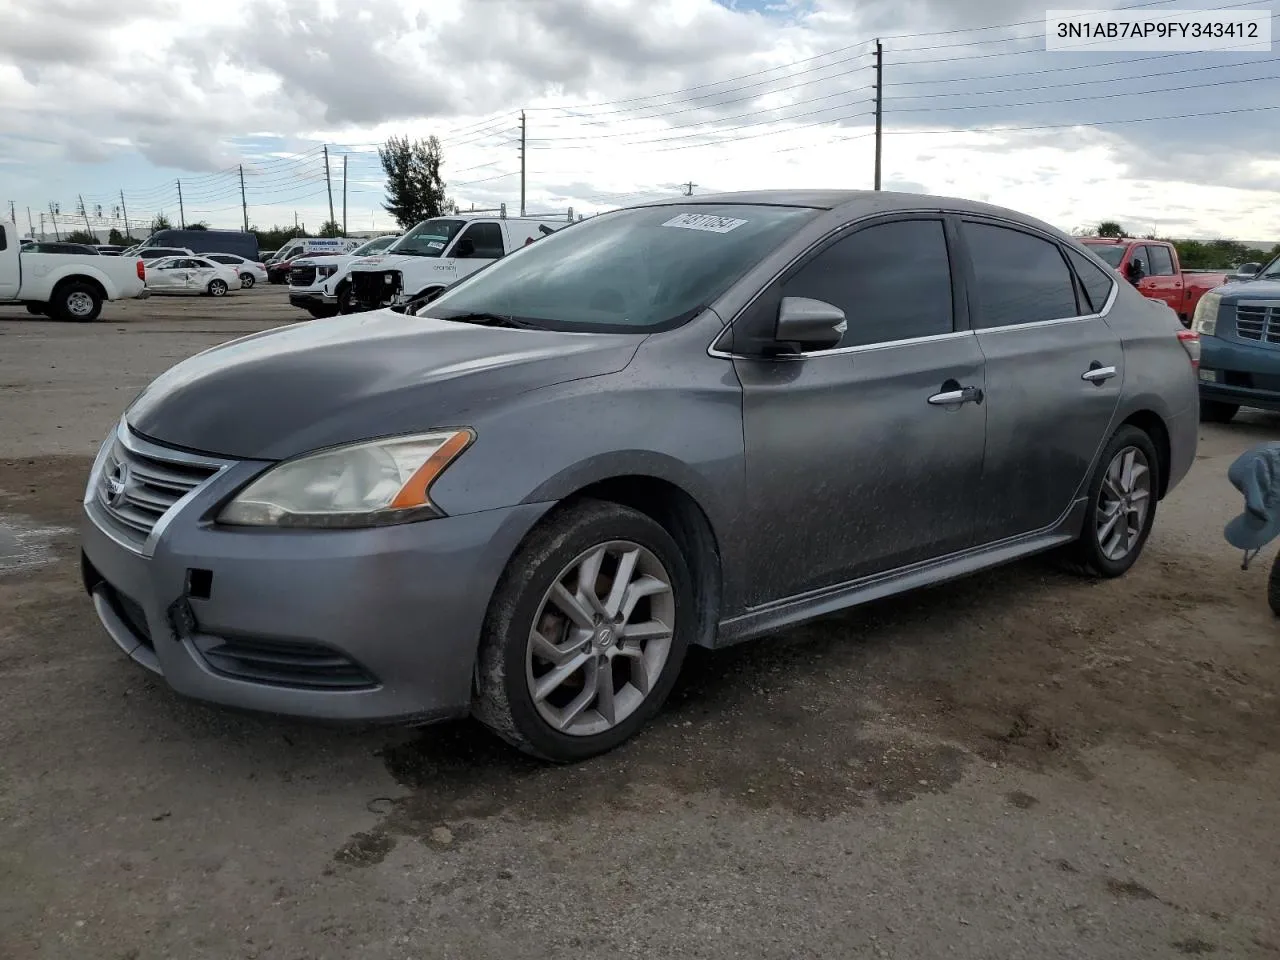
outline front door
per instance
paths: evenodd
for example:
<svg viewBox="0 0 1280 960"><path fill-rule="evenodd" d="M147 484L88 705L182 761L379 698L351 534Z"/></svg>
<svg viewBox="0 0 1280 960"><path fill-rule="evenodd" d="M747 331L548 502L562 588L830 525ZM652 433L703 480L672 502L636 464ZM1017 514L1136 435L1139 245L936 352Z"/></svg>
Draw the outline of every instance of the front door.
<svg viewBox="0 0 1280 960"><path fill-rule="evenodd" d="M1180 315L1184 312L1184 278L1174 268L1172 257L1168 248L1158 244L1148 244L1139 249L1143 250L1144 276L1137 284L1137 288L1144 296L1164 302ZM1131 258L1137 254L1131 254Z"/></svg>
<svg viewBox="0 0 1280 960"><path fill-rule="evenodd" d="M735 357L734 364L742 386L749 535L755 555L752 606L952 553L974 543L973 492L981 477L986 415L984 361L975 337L959 318L943 220L921 217L884 220L852 230L811 255L772 285L734 325L733 340L741 345L772 331L781 297L809 297L843 308L848 326L839 346L789 359Z"/></svg>
<svg viewBox="0 0 1280 960"><path fill-rule="evenodd" d="M1094 459L1107 439L1125 375L1122 342L1099 314L1117 279L1048 237L1000 223L967 218L959 225L971 267L969 275L969 310L987 366L987 425L981 524L988 542L1044 529L1058 521L1082 492Z"/></svg>

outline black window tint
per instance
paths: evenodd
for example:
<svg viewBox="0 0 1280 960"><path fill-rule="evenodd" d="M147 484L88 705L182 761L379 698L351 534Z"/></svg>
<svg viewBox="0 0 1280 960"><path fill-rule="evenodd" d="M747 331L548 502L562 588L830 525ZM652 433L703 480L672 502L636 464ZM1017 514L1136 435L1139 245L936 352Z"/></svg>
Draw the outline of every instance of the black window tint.
<svg viewBox="0 0 1280 960"><path fill-rule="evenodd" d="M240 262L237 258L226 255L214 255L210 257L210 259L219 263L229 265L236 265Z"/></svg>
<svg viewBox="0 0 1280 960"><path fill-rule="evenodd" d="M473 258L490 259L497 259L502 257L505 251L501 227L495 223L475 223L467 228L458 244L464 244L468 238L474 246L474 251L468 255Z"/></svg>
<svg viewBox="0 0 1280 960"><path fill-rule="evenodd" d="M1151 245L1147 247L1149 258L1149 274L1155 276L1174 276L1174 270L1171 256L1167 247Z"/></svg>
<svg viewBox="0 0 1280 960"><path fill-rule="evenodd" d="M7 250L7 235L6 231L0 230L0 251Z"/></svg>
<svg viewBox="0 0 1280 960"><path fill-rule="evenodd" d="M1072 317L1078 315L1074 281L1057 244L1021 231L987 224L964 222L962 226L974 272L975 288L973 293L974 327L980 329Z"/></svg>
<svg viewBox="0 0 1280 960"><path fill-rule="evenodd" d="M870 344L948 333L953 329L951 272L942 220L908 220L875 225L853 233L825 249L784 282L781 296L813 298L844 309L848 326L840 347Z"/></svg>
<svg viewBox="0 0 1280 960"><path fill-rule="evenodd" d="M1097 313L1101 312L1111 291L1114 279L1112 275L1108 273L1077 251L1068 249L1069 256L1089 302L1092 312Z"/></svg>

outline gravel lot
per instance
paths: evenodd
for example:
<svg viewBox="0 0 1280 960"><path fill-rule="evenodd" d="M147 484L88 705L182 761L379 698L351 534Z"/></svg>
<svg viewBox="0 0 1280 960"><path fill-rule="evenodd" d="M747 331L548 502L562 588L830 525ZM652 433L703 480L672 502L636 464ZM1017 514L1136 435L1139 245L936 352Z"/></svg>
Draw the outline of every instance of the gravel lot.
<svg viewBox="0 0 1280 960"><path fill-rule="evenodd" d="M96 325L57 324L0 309L0 958L31 958L540 958L550 956L1007 958L1280 957L1280 630L1263 597L1270 551L1247 573L1219 533L1240 502L1224 476L1231 459L1252 443L1280 436L1280 419L1253 414L1226 428L1205 426L1195 471L1161 508L1145 557L1122 581L1095 584L1065 576L1041 559L851 613L726 653L693 657L670 705L652 730L613 755L570 769L538 767L465 722L416 731L316 728L183 702L120 655L100 628L77 582L74 524L91 455L135 392L174 361L236 335L303 318L277 286L216 300L162 298L110 305Z"/></svg>

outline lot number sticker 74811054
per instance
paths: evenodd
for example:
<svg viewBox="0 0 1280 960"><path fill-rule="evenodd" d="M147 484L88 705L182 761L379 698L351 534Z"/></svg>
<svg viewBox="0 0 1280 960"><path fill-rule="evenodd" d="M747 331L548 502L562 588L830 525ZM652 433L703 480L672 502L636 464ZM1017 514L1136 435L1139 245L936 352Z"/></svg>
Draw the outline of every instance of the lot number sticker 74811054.
<svg viewBox="0 0 1280 960"><path fill-rule="evenodd" d="M727 217L699 214L681 214L665 222L661 226L689 229L723 234L732 231L749 221Z"/></svg>

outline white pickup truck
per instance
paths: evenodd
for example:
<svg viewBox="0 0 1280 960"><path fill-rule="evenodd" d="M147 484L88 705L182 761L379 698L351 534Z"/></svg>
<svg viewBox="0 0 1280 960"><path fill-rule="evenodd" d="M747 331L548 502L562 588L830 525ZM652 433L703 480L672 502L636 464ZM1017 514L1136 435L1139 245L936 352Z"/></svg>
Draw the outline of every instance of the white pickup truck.
<svg viewBox="0 0 1280 960"><path fill-rule="evenodd" d="M499 258L574 222L571 208L567 217L551 218L464 214L429 219L418 224L398 241L386 253L362 258L350 266L352 309L360 311L402 305L428 297Z"/></svg>
<svg viewBox="0 0 1280 960"><path fill-rule="evenodd" d="M48 316L55 319L86 322L97 319L105 301L148 297L149 293L145 284L145 268L142 260L123 257L69 254L44 254L21 251L18 231L12 223L0 223L0 304L23 304L31 314Z"/></svg>
<svg viewBox="0 0 1280 960"><path fill-rule="evenodd" d="M369 240L349 253L319 257L303 256L292 261L289 273L289 300L292 305L305 310L316 319L352 312L349 274L351 265L362 258L387 250L399 239L399 235L386 235Z"/></svg>

